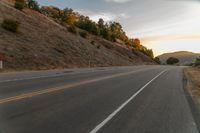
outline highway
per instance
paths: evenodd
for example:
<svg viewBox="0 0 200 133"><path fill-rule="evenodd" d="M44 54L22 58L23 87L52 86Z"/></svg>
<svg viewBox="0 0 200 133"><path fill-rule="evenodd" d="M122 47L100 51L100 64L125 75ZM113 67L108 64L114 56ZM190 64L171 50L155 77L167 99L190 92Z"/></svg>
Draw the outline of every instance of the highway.
<svg viewBox="0 0 200 133"><path fill-rule="evenodd" d="M0 73L0 133L199 133L198 129L193 116L190 106L183 88L183 80L182 67L170 66L147 66L133 66L98 68L57 70L47 71L40 71L8 73Z"/></svg>

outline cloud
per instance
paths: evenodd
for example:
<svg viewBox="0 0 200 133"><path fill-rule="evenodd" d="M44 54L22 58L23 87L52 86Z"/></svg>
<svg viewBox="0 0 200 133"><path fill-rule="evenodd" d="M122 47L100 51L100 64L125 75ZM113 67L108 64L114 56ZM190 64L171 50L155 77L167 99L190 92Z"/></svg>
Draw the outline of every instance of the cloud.
<svg viewBox="0 0 200 133"><path fill-rule="evenodd" d="M106 2L110 2L121 3L125 3L131 1L129 0L105 0Z"/></svg>
<svg viewBox="0 0 200 133"><path fill-rule="evenodd" d="M185 34L186 35L182 34L184 35L167 35L157 36L153 36L142 38L143 41L154 41L152 42L157 41L165 41L180 40L200 40L200 34L187 34L189 35Z"/></svg>
<svg viewBox="0 0 200 133"><path fill-rule="evenodd" d="M96 12L88 10L81 10L77 11L84 15L91 17L89 18L96 22L100 19L99 18L105 19L104 20L105 22L114 21L118 21L123 18L124 19L128 19L129 17L130 16L125 13L113 14L115 13L109 12Z"/></svg>

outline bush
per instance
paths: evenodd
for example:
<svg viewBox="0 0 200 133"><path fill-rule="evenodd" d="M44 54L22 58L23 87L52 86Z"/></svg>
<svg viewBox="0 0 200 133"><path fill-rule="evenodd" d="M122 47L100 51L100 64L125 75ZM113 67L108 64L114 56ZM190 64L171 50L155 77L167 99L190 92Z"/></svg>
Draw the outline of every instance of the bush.
<svg viewBox="0 0 200 133"><path fill-rule="evenodd" d="M155 57L154 60L156 63L161 64L161 62L159 58L157 57Z"/></svg>
<svg viewBox="0 0 200 133"><path fill-rule="evenodd" d="M100 49L101 45L97 45L97 49Z"/></svg>
<svg viewBox="0 0 200 133"><path fill-rule="evenodd" d="M178 63L179 61L177 58L171 57L167 59L166 63L172 65Z"/></svg>
<svg viewBox="0 0 200 133"><path fill-rule="evenodd" d="M5 19L2 23L1 25L3 28L12 32L17 32L20 24L18 21L11 19Z"/></svg>
<svg viewBox="0 0 200 133"><path fill-rule="evenodd" d="M197 59L196 57L195 66L200 66L200 57L198 57Z"/></svg>
<svg viewBox="0 0 200 133"><path fill-rule="evenodd" d="M79 32L79 35L84 38L87 38L88 34L87 32Z"/></svg>
<svg viewBox="0 0 200 133"><path fill-rule="evenodd" d="M17 9L21 10L26 7L26 2L23 0L16 0L14 7Z"/></svg>
<svg viewBox="0 0 200 133"><path fill-rule="evenodd" d="M95 41L93 41L89 42L93 45L95 44Z"/></svg>
<svg viewBox="0 0 200 133"><path fill-rule="evenodd" d="M77 33L76 28L75 26L71 26L67 28L69 32L74 33L72 34L76 34Z"/></svg>

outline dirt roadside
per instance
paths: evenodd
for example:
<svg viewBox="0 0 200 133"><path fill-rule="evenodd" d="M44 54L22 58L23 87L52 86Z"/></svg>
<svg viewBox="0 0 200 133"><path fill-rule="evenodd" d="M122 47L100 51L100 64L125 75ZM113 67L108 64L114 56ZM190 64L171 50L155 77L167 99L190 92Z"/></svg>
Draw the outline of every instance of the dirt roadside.
<svg viewBox="0 0 200 133"><path fill-rule="evenodd" d="M194 67L189 67L185 68L183 72L184 72L184 80L183 78L184 83L184 87L186 95L186 97L188 101L191 108L191 111L193 115L193 117L197 126L197 127L200 132L200 68Z"/></svg>
<svg viewBox="0 0 200 133"><path fill-rule="evenodd" d="M194 67L187 67L189 68L185 68L184 71L184 76L186 77L187 81L186 86L188 91L194 100L200 105L200 68Z"/></svg>

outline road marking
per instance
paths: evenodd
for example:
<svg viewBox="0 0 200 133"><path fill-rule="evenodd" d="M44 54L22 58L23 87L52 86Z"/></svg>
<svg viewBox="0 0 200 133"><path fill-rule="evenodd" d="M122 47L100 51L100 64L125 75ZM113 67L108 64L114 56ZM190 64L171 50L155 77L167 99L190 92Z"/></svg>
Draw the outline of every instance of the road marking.
<svg viewBox="0 0 200 133"><path fill-rule="evenodd" d="M1 104L14 101L24 99L29 98L40 95L54 92L63 90L74 87L87 84L99 81L115 78L117 77L129 75L133 73L143 71L147 69L138 69L140 70L135 70L130 72L126 72L112 75L98 78L84 81L81 81L77 83L74 83L58 87L48 89L37 91L26 93L10 97L6 98L0 99L0 104Z"/></svg>
<svg viewBox="0 0 200 133"><path fill-rule="evenodd" d="M92 133L96 133L107 123L121 110L133 99L142 91L152 82L165 72L168 70L165 70L161 72L156 76L152 79L139 90L134 94L126 101L121 105L112 113L104 120L99 124L91 131L89 132Z"/></svg>
<svg viewBox="0 0 200 133"><path fill-rule="evenodd" d="M0 81L0 83L4 83L8 82L19 81L28 80L35 79L46 78L50 77L48 78L54 77L58 77L67 75L69 74L57 74L55 75L42 76L38 76L27 78L17 78L9 80L4 80Z"/></svg>

